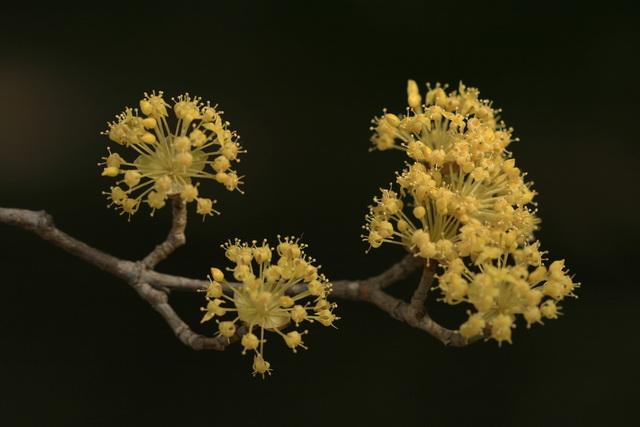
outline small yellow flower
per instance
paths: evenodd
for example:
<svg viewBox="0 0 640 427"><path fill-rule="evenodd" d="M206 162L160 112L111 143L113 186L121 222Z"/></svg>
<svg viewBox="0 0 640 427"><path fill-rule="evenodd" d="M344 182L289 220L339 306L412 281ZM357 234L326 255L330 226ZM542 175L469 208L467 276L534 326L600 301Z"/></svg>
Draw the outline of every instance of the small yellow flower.
<svg viewBox="0 0 640 427"><path fill-rule="evenodd" d="M167 199L179 197L188 202L197 201L197 212L204 216L218 213L213 208L214 200L200 197L195 179L209 179L221 182L230 192L237 189L243 180L231 168L231 162L237 161L237 155L243 151L237 141L237 133L227 130L228 122L224 122L221 117L222 113L208 103L202 103L200 98L184 94L173 100L173 108L164 100L162 92L154 93L141 100L139 109L128 108L113 122L109 123L109 129L105 132L111 140L135 152L133 161L127 161L117 153L111 153L102 160L103 176L121 178L107 195L113 206L132 215L143 201L151 208L151 215L158 209L164 207ZM171 126L168 120L171 109L178 122ZM224 180L219 176L222 170L225 175Z"/></svg>
<svg viewBox="0 0 640 427"><path fill-rule="evenodd" d="M249 245L238 240L223 245L227 258L237 265L232 269L234 277L243 283L238 287L232 287L233 296L223 295L220 282L225 282L222 271L213 267L209 276L210 284L206 289L207 306L201 310L205 312L202 322L225 315L228 311L236 314L232 320L218 321L218 335L232 337L236 331L236 323L240 322L248 327L249 331L241 339L244 355L248 350L254 352L254 375L258 373L263 375L271 372L270 365L264 358L265 332L271 332L281 336L287 346L296 352L298 347L306 349L302 338L308 331L298 331L282 332L293 324L298 327L301 323L317 321L325 326L332 326L338 318L332 313L337 304L328 302L326 298L331 290L331 285L323 275L317 272L318 268L312 264L316 261L303 253L306 246L293 238L280 239L275 249L279 257L276 262L272 263L273 248L265 241L259 246L255 240ZM287 295L288 290L298 284L306 284L306 289L295 295ZM224 302L230 302L229 306L221 307ZM303 302L306 297L312 301Z"/></svg>

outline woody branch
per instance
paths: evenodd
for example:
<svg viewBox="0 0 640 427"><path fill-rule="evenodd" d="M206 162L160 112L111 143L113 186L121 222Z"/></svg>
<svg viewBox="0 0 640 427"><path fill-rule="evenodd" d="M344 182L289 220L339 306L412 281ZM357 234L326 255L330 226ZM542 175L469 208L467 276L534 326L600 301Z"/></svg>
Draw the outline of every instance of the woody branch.
<svg viewBox="0 0 640 427"><path fill-rule="evenodd" d="M158 264L186 242L185 231L187 220L185 205L181 199L174 199L172 227L165 241L155 247L146 257L139 261L123 260L96 249L72 237L55 227L52 217L44 211L35 211L20 209L0 208L0 222L28 230L68 252L114 275L127 283L162 316L181 342L196 350L208 349L223 350L229 344L238 340L246 331L244 327L238 328L234 336L229 339L220 336L213 338L194 333L176 313L169 302L169 292L174 291L197 291L203 289L210 282L201 280L161 273L153 270ZM444 328L430 318L424 307L424 302L434 279L436 263L425 265L423 260L409 254L382 273L364 280L339 280L333 282L332 297L372 303L395 318L432 335L447 345L464 346L469 342L454 331ZM419 285L410 303L395 298L384 291L390 285L407 277L422 266L423 274ZM303 292L300 284L289 289L292 294ZM239 283L229 283L224 292L231 293L229 286L239 286Z"/></svg>

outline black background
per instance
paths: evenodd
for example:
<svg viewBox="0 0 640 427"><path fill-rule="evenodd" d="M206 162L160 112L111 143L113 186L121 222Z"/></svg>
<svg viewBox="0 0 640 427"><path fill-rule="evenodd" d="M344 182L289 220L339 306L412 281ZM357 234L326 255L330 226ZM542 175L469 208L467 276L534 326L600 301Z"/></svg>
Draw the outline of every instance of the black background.
<svg viewBox="0 0 640 427"><path fill-rule="evenodd" d="M130 221L107 208L102 192L111 184L96 165L111 143L98 133L127 105L135 106L145 91L162 90L170 97L187 91L219 104L248 151L237 169L246 176L243 196L212 184L202 186L217 199L222 215L203 222L191 212L186 245L160 266L159 270L204 279L210 266L226 266L220 244L230 238L275 240L277 234L302 236L330 279L354 279L376 274L403 255L397 246L366 253L359 236L370 199L393 179L403 160L401 153L369 153L370 119L385 107L400 114L406 105L406 79L475 86L498 107L521 141L511 145L518 163L535 185L543 224L538 236L551 259L563 259L582 284L578 299L563 302L564 317L528 330L520 323L512 345L481 342L463 349L451 348L365 304L340 302L338 330L315 326L305 340L310 349L294 355L274 337L265 348L275 374L265 380L251 377L251 361L236 344L224 352L196 352L182 345L160 317L129 286L22 230L0 225L1 422L9 424L332 425L363 423L374 425L638 425L637 305L638 185L637 91L638 8L622 8L614 2L535 1L473 2L245 2L199 1L171 2L100 2L84 7L33 3L2 10L0 64L0 206L48 210L62 231L122 258L139 259L165 236L170 219L166 210L149 219L145 207ZM175 294L171 297L181 315L200 333L213 333L213 325L198 325L202 295ZM432 300L433 315L453 327L460 314ZM393 287L394 295L407 297L411 282Z"/></svg>

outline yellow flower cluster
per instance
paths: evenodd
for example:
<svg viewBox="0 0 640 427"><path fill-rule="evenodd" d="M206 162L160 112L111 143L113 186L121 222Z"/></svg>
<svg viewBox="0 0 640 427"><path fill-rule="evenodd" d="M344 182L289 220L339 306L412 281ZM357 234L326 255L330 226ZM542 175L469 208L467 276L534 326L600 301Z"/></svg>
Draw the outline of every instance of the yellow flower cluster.
<svg viewBox="0 0 640 427"><path fill-rule="evenodd" d="M556 302L569 295L576 286L566 274L562 260L552 263L548 270L543 265L538 242L531 244L539 219L529 206L536 195L506 148L512 140L511 130L497 119L497 112L489 102L478 99L479 91L460 84L458 91L446 92L446 87L428 86L424 105L416 83L410 79L408 86L408 114L400 116L386 113L374 121L372 142L379 151L395 148L405 151L410 160L404 170L397 174L398 191L382 188L380 197L376 197L367 219L365 240L375 249L385 242L400 244L417 256L440 263L446 271L439 277L439 286L448 304L471 303L476 310L460 328L461 335L471 337L487 333L500 342L511 341L511 331L516 314L523 314L529 325L543 318L555 318L557 314Z"/></svg>
<svg viewBox="0 0 640 427"><path fill-rule="evenodd" d="M117 153L110 153L100 165L105 167L101 175L120 179L106 194L113 205L123 213L135 214L143 200L152 208L151 215L158 209L164 207L168 198L181 197L187 202L196 202L198 214L205 215L217 213L213 208L215 200L199 197L198 183L193 183L192 179L212 179L222 184L230 191L237 190L242 179L231 168L231 162L236 161L241 150L236 133L226 129L229 123L222 120L220 111L209 103L203 104L200 98L184 94L173 100L173 108L164 101L162 92L153 93L141 100L139 110L128 108L113 122L109 123L107 134L111 140L136 152L134 161L127 161ZM167 120L171 109L178 122L172 130Z"/></svg>
<svg viewBox="0 0 640 427"><path fill-rule="evenodd" d="M529 328L532 323L540 323L542 318L555 319L558 315L558 307L556 303L567 296L574 296L573 291L578 285L572 281L564 267L564 261L554 261L547 269L542 263L541 255L536 244L526 246L509 254L500 254L496 259L486 258L479 263L477 258L474 264L478 271L474 272L464 262L462 258L455 258L446 264L444 273L439 276L439 286L444 296L444 301L450 304L465 302L471 303L477 311L468 313L470 318L460 326L460 333L467 338L484 334L486 329L490 336L499 342L506 341L511 343L511 333L517 314L522 314ZM515 261L514 265L508 265L509 255ZM491 252L491 246L484 251Z"/></svg>
<svg viewBox="0 0 640 427"><path fill-rule="evenodd" d="M301 338L309 332L293 330L287 333L282 332L293 323L298 326L305 321L317 321L326 326L332 326L334 321L340 319L332 313L337 304L326 301L332 286L313 264L315 260L304 254L305 245L300 243L297 239L287 237L283 239L279 238L279 243L276 248L279 259L272 265L272 249L265 240L260 246L255 240L249 245L238 240L223 245L227 258L237 265L231 270L235 279L242 284L237 287L231 286L233 296L224 295L221 283L226 283L222 270L215 268L211 268L210 283L206 289L207 306L201 309L205 312L202 322L206 322L217 316L223 316L228 312L236 313L234 319L222 321L218 320L218 334L228 338L235 335L238 321L248 327L248 332L242 336L241 343L244 348L243 355L248 350L255 352L253 367L255 374L271 373L270 364L264 358L265 331L274 332L281 336L287 346L296 352L297 347L306 348ZM295 295L289 295L289 291L295 284L303 284L306 289ZM308 297L312 299L303 304L302 300Z"/></svg>

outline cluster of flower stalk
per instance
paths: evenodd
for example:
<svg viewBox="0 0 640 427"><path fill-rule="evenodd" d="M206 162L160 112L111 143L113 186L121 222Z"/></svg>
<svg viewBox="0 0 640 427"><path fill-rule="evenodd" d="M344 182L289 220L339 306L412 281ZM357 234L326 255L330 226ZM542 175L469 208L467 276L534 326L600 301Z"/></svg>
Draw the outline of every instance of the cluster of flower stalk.
<svg viewBox="0 0 640 427"><path fill-rule="evenodd" d="M406 116L386 113L374 120L372 141L378 150L399 149L405 151L409 159L404 169L397 173L396 183L376 197L367 217L365 240L375 249L385 243L398 244L427 263L436 262L442 268L437 278L443 301L452 305L469 303L468 318L459 328L459 333L466 337L489 336L499 342L510 342L517 315L523 315L528 327L545 319L556 319L559 313L558 302L569 296L578 285L569 277L562 261L554 261L547 268L545 255L532 235L540 221L531 207L535 193L507 149L512 140L512 130L506 127L488 101L480 100L478 90L460 85L458 91L446 92L446 87L428 85L424 103L416 82L410 80L408 84L408 108Z"/></svg>

